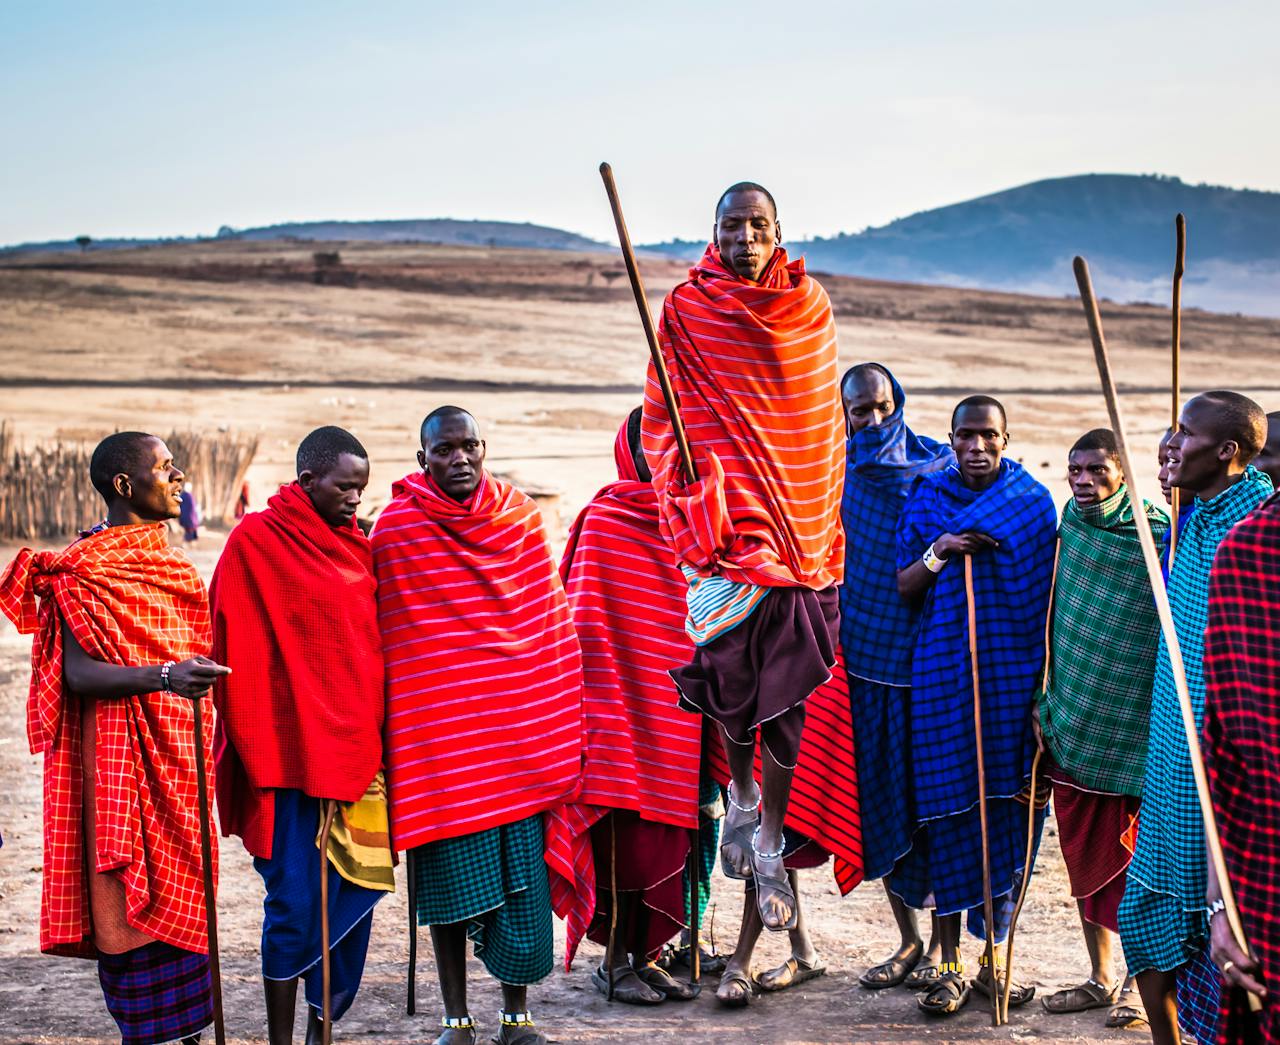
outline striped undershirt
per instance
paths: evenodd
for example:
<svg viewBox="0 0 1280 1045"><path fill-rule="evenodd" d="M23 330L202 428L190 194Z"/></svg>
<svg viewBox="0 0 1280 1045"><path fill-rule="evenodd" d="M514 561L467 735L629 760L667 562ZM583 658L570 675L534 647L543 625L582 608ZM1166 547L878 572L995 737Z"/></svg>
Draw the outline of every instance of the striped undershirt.
<svg viewBox="0 0 1280 1045"><path fill-rule="evenodd" d="M748 618L768 594L769 588L751 583L730 580L720 575L700 576L689 566L681 564L681 569L690 585L686 597L688 612L685 624L686 633L696 646L703 646L736 627Z"/></svg>

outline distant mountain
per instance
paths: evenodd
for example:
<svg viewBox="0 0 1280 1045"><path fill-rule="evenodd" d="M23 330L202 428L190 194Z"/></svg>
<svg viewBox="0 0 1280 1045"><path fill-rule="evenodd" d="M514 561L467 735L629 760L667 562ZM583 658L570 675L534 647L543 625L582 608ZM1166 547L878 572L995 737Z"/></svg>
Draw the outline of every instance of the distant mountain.
<svg viewBox="0 0 1280 1045"><path fill-rule="evenodd" d="M1080 253L1089 260L1099 294L1115 300L1168 303L1174 246L1173 220L1177 212L1186 214L1189 232L1184 302L1190 307L1280 316L1280 193L1191 185L1171 177L1094 174L1041 181L903 218L881 227L789 244L792 253L805 253L810 269L889 280L974 287L1053 295L1075 292L1070 259ZM706 244L701 241L648 245L643 249L681 258L696 258Z"/></svg>
<svg viewBox="0 0 1280 1045"><path fill-rule="evenodd" d="M617 249L608 245L565 230L528 223L447 219L410 219L406 220L300 222L242 229L223 226L215 238L254 241L281 240L371 242L424 242L449 245L464 245L594 252ZM136 239L118 238L92 241L88 249L92 251L146 246L174 242L198 242L201 238ZM74 240L22 244L0 249L0 255L39 252L75 251L81 249Z"/></svg>
<svg viewBox="0 0 1280 1045"><path fill-rule="evenodd" d="M495 221L444 219L413 219L407 220L357 221L331 221L290 223L239 230L223 227L218 237L255 241L289 239L328 241L393 242L427 242L443 244L582 251L595 251L612 249L607 245L584 236L556 228L532 224Z"/></svg>

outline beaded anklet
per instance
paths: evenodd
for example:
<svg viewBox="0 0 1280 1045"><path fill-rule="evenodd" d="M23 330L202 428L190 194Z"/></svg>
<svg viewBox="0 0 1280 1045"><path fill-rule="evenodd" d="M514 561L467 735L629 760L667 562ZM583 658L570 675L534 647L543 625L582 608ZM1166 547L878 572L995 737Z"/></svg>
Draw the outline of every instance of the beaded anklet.
<svg viewBox="0 0 1280 1045"><path fill-rule="evenodd" d="M527 1010L520 1012L507 1012L499 1009L500 1022L503 1026L524 1027L531 1027L535 1025L531 1011Z"/></svg>

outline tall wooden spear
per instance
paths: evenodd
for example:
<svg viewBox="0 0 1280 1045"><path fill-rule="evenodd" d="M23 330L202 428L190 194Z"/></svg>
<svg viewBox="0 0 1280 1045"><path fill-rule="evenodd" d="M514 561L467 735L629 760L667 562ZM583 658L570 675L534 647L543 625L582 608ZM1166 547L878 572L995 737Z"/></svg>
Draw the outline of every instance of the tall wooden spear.
<svg viewBox="0 0 1280 1045"><path fill-rule="evenodd" d="M1171 431L1177 431L1180 411L1181 288L1185 268L1186 226L1184 214L1178 213L1175 220L1176 243L1175 262L1172 285L1172 360L1171 401ZM1169 563L1171 568L1176 552L1178 533L1181 497L1180 488L1171 486L1171 517L1169 535Z"/></svg>
<svg viewBox="0 0 1280 1045"><path fill-rule="evenodd" d="M225 1027L217 931L216 894L213 876L211 833L212 827L209 811L209 792L204 757L202 697L192 699L194 737L197 772L197 791L201 836L202 871L215 1035L216 1045L225 1045Z"/></svg>
<svg viewBox="0 0 1280 1045"><path fill-rule="evenodd" d="M676 398L662 353L623 213L610 163L601 162L599 169L612 212L626 269L647 341L685 473L689 483L697 482L697 474ZM700 887L700 803L695 807L695 825L693 829L688 870L691 888L690 967L691 986L697 987L700 979L700 922L698 918L698 894ZM613 946L613 933L611 925L610 952ZM610 974L610 990L612 990L612 968ZM616 889L613 908L616 913Z"/></svg>
<svg viewBox="0 0 1280 1045"><path fill-rule="evenodd" d="M1199 737L1187 683L1185 669L1163 574L1148 519L1139 501L1135 501L1133 516L1168 652L1210 857L1218 879L1229 925L1238 947L1247 954L1249 950L1229 879L1207 781ZM1113 429L1119 449L1122 468L1127 481L1138 473L1132 467L1098 308L1087 263L1082 257L1076 256L1073 265L1094 348L1096 362ZM1261 1001L1249 993L1249 1005L1255 1011L1260 1011Z"/></svg>
<svg viewBox="0 0 1280 1045"><path fill-rule="evenodd" d="M991 980L990 989L992 1027L1001 1025L1001 991L997 973L994 941L994 909L991 879L991 863L985 773L985 756L981 709L976 602L971 555L964 555L964 568L973 695L973 717L976 737L978 788L983 874L983 898L987 964Z"/></svg>

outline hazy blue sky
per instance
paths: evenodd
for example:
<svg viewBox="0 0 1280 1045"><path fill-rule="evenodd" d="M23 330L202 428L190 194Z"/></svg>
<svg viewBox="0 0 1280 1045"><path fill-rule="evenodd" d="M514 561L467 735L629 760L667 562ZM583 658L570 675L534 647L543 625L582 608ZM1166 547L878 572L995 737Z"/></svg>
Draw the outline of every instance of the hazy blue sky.
<svg viewBox="0 0 1280 1045"><path fill-rule="evenodd" d="M326 218L461 217L535 221L604 237L612 230L595 168L602 158L614 163L635 238L706 235L715 197L728 182L750 177L774 189L788 237L855 229L1038 178L1091 171L1176 174L1187 180L1280 190L1279 2L1254 2L851 2L776 0L772 3L323 3L11 3L0 6L0 243L75 236L208 234L219 227Z"/></svg>

